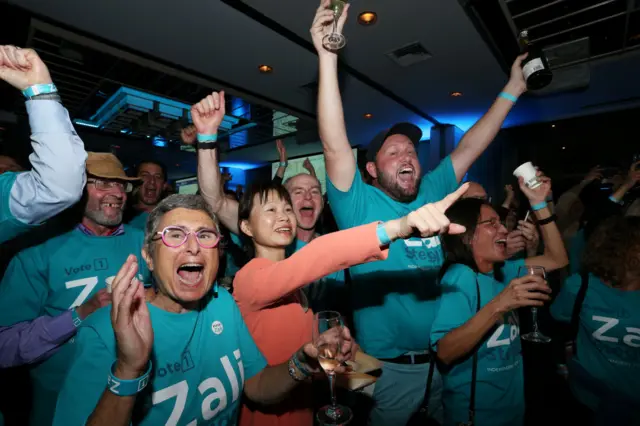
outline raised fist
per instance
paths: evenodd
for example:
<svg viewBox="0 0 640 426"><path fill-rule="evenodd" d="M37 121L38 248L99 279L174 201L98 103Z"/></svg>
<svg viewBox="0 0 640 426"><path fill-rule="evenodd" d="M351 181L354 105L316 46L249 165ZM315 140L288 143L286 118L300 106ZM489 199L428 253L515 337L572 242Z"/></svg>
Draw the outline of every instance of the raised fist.
<svg viewBox="0 0 640 426"><path fill-rule="evenodd" d="M29 87L38 84L50 84L52 81L47 67L34 50L30 49L21 49L14 46L0 46L0 78L19 90L23 91Z"/></svg>

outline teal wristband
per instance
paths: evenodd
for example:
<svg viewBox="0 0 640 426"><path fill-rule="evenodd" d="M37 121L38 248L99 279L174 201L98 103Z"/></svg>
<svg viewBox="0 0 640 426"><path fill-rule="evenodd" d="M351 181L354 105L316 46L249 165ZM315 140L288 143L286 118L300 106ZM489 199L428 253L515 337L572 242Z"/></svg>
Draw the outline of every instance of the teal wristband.
<svg viewBox="0 0 640 426"><path fill-rule="evenodd" d="M380 242L380 245L383 246L389 245L391 242L391 240L388 235L384 227L384 223L379 223L377 226L376 232Z"/></svg>
<svg viewBox="0 0 640 426"><path fill-rule="evenodd" d="M298 358L297 353L296 353L291 358L295 366L301 373L307 377L311 376L312 373L302 366Z"/></svg>
<svg viewBox="0 0 640 426"><path fill-rule="evenodd" d="M71 314L73 323L76 328L77 328L82 324L83 320L81 319L80 318L77 312L76 308L72 309L71 310Z"/></svg>
<svg viewBox="0 0 640 426"><path fill-rule="evenodd" d="M197 137L198 142L216 142L217 140L218 135L216 134L199 134L198 132Z"/></svg>
<svg viewBox="0 0 640 426"><path fill-rule="evenodd" d="M149 365L146 373L137 379L129 380L123 380L114 376L115 363L112 365L110 373L108 377L108 389L114 394L120 396L129 396L134 395L143 390L148 385L153 362L149 361Z"/></svg>
<svg viewBox="0 0 640 426"><path fill-rule="evenodd" d="M544 201L537 204L531 206L531 209L534 211L538 211L547 207L547 203L548 202Z"/></svg>
<svg viewBox="0 0 640 426"><path fill-rule="evenodd" d="M498 96L508 100L514 103L516 103L518 99L517 97L506 92L500 92Z"/></svg>
<svg viewBox="0 0 640 426"><path fill-rule="evenodd" d="M52 84L37 84L29 87L22 92L26 98L31 98L38 95L45 94L57 93L58 91L55 85L51 83Z"/></svg>
<svg viewBox="0 0 640 426"><path fill-rule="evenodd" d="M286 167L288 166L288 162L279 162L279 167Z"/></svg>
<svg viewBox="0 0 640 426"><path fill-rule="evenodd" d="M613 202L614 203L621 205L624 203L620 200L617 200L612 194L609 198L609 200Z"/></svg>

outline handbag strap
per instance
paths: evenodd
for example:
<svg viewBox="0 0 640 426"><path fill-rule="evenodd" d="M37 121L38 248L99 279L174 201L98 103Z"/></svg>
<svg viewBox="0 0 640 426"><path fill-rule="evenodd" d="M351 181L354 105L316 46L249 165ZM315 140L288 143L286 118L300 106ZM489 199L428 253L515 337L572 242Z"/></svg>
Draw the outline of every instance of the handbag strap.
<svg viewBox="0 0 640 426"><path fill-rule="evenodd" d="M428 412L430 392L431 389L433 376L435 368L435 360L433 356L431 356L426 387L423 401L418 410Z"/></svg>
<svg viewBox="0 0 640 426"><path fill-rule="evenodd" d="M469 404L469 421L468 425L471 426L474 424L475 418L475 399L476 389L477 367L478 362L477 355L478 350L475 350L473 356L471 388ZM476 285L477 299L476 314L478 313L481 307L480 292L479 283L476 275Z"/></svg>
<svg viewBox="0 0 640 426"><path fill-rule="evenodd" d="M574 356L576 355L577 351L577 337L579 326L579 320L582 307L586 294L588 288L589 274L588 272L583 270L581 273L581 279L582 279L580 288L577 294L572 313L570 327L570 338L573 342L573 347L572 351Z"/></svg>

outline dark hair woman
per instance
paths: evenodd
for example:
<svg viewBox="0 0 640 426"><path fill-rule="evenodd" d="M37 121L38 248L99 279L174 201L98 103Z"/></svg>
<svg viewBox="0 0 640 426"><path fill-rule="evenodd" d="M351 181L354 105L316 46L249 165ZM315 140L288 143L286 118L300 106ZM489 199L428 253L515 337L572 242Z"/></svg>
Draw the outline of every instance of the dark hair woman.
<svg viewBox="0 0 640 426"><path fill-rule="evenodd" d="M560 234L545 201L551 189L550 180L540 174L542 184L535 190L529 189L520 181L520 188L529 200L540 225L545 246L544 255L522 260L507 261L506 246L507 230L501 222L497 212L482 199L464 199L454 204L447 213L449 220L466 227L464 234L442 236L446 258L441 274L443 293L441 304L432 328L431 341L442 367L444 420L445 426L457 425L468 420L472 373L472 353L477 352L477 374L475 408L475 425L506 426L521 425L524 419L524 397L523 370L518 321L516 309L525 306L542 306L549 298L550 289L542 277L530 275L519 278L519 267L538 265L549 271L564 267L567 263L567 257Z"/></svg>
<svg viewBox="0 0 640 426"><path fill-rule="evenodd" d="M586 417L584 421L592 421L596 424L614 424L618 426L637 424L640 420L638 384L640 380L640 218L627 218L619 216L607 219L597 228L589 239L583 260L586 277L584 298L579 312L575 354L569 364L569 383L575 398L582 406L583 410L575 410L577 416L580 411ZM583 284L581 274L575 274L567 279L550 309L554 319L567 322L571 321L576 300Z"/></svg>

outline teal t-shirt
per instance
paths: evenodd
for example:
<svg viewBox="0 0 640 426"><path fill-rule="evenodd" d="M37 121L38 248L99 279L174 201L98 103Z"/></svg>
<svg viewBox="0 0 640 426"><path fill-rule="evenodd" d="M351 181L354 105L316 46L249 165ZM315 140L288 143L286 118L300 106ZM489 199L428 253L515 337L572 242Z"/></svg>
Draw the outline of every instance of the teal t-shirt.
<svg viewBox="0 0 640 426"><path fill-rule="evenodd" d="M141 212L138 214L129 221L128 225L135 228L142 230L144 232L146 227L146 223L149 216L149 212Z"/></svg>
<svg viewBox="0 0 640 426"><path fill-rule="evenodd" d="M475 418L477 426L518 426L523 424L525 408L523 366L517 313L512 311L506 314L484 338L478 350L478 361L476 387ZM476 278L480 289L481 308L501 292L512 279L517 278L519 268L525 264L523 260L506 261L503 267L504 281L499 283L492 274L477 274L469 267L459 264L452 265L446 272L441 281L443 292L440 306L431 330L431 340L435 349L439 340L452 330L461 326L476 314L477 306ZM472 357L469 357L441 372L443 381L444 426L456 426L461 422L467 422L471 387Z"/></svg>
<svg viewBox="0 0 640 426"><path fill-rule="evenodd" d="M439 236L425 239L415 238L395 241L391 244L387 260L362 264L350 268L352 305L358 342L366 352L378 358L394 358L411 351L428 350L431 326L437 310L440 291L436 278L443 261L443 256ZM438 201L456 189L458 185L451 159L447 157L432 171L423 177L417 198L412 203L402 203L394 200L376 187L366 184L357 170L351 188L346 192L340 191L327 179L327 191L332 210L339 228L345 229L377 221L385 221L399 218L428 203Z"/></svg>
<svg viewBox="0 0 640 426"><path fill-rule="evenodd" d="M179 314L167 312L148 303L154 334L152 379L145 390L137 397L132 423L136 425L236 425L244 383L266 367L266 362L253 340L234 301L228 292L221 288L217 297L211 298L204 310ZM82 426L93 411L105 389L110 369L116 358L116 343L110 319L110 307L105 307L94 314L82 327L74 344L76 351L73 364L64 383L56 409L54 426Z"/></svg>
<svg viewBox="0 0 640 426"><path fill-rule="evenodd" d="M136 254L140 268L139 277L143 282L150 282L149 273L141 254L143 243L143 233L137 229L126 227L124 234L117 236L90 236L77 229L52 239L42 244L20 252L10 263L0 284L0 326L9 326L19 322L32 320L43 315L56 316L87 301L99 290L107 287L107 283L113 280L129 254ZM51 423L57 395L72 358L72 351L68 341L52 356L34 365L30 370L33 386L33 403L31 425L44 426Z"/></svg>
<svg viewBox="0 0 640 426"><path fill-rule="evenodd" d="M7 172L0 174L0 244L15 237L21 233L25 232L34 227L22 222L13 216L10 210L10 194L18 173L10 172Z"/></svg>
<svg viewBox="0 0 640 426"><path fill-rule="evenodd" d="M348 296L345 281L345 274L344 270L340 270L309 284L302 289L307 297L310 308L315 312L326 311L328 310L341 312L344 316L348 307ZM287 248L287 256L290 256L308 244L298 239L295 239L293 243Z"/></svg>
<svg viewBox="0 0 640 426"><path fill-rule="evenodd" d="M585 251L587 242L585 236L584 229L580 229L571 239L569 243L568 253L569 259L569 271L571 275L580 272L582 263L582 259L584 251Z"/></svg>
<svg viewBox="0 0 640 426"><path fill-rule="evenodd" d="M570 385L577 398L584 404L596 411L603 393L608 397L613 393L631 401L637 406L640 402L640 291L624 291L608 286L595 276L590 274L588 286L581 310L577 338L577 353L573 360L583 368L597 382L592 385L580 380L570 369L569 374ZM551 307L551 314L556 320L570 322L576 297L581 285L581 276L578 274L568 277Z"/></svg>

